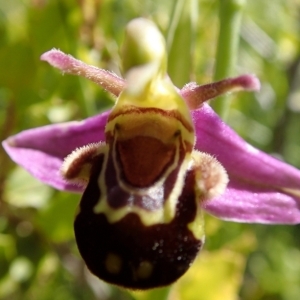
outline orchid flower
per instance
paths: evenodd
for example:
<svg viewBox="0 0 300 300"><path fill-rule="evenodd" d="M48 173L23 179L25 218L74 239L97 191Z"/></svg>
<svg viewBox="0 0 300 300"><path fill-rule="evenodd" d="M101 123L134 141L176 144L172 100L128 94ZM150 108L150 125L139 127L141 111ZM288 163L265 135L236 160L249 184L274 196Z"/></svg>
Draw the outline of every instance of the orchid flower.
<svg viewBox="0 0 300 300"><path fill-rule="evenodd" d="M206 102L224 93L241 90L256 91L260 86L258 79L252 75L244 75L204 85L189 83L181 89L174 87L166 74L167 59L164 40L154 24L144 19L136 19L128 24L123 51L123 67L125 74L124 80L110 72L86 64L56 49L44 53L40 58L64 73L81 76L91 80L116 97L116 103L112 110L83 120L52 125L26 130L5 140L3 146L11 159L24 168L41 181L57 189L83 193L80 215L75 222L75 233L80 251L90 270L104 280L127 287L143 289L169 284L183 274L194 259L179 253L172 260L186 259L186 266L180 265L172 278L157 276L155 263L149 259L140 259L134 270L129 270L121 255L108 249L103 264L95 262L99 253L91 254L91 247L98 247L95 231L91 236L86 232L101 222L92 215L105 214L108 224L116 224L130 213L138 215L145 230L164 223L171 224L179 201L184 201L191 192L198 201L195 214L197 219L187 225L196 240L195 252L199 251L204 241L202 210L224 220L239 222L277 224L300 224L300 171L293 167L251 146L225 124ZM112 198L108 184L120 198L119 189L126 190L129 196L125 205L114 214L114 207L123 206L114 199L108 204L103 197ZM161 195L161 188L167 185L172 174L176 177L170 189L170 196ZM164 246L156 239L151 252ZM85 210L92 205L94 209L88 214ZM131 228L140 222L131 220ZM195 182L192 191L188 189L191 182ZM155 203L155 197L161 199L162 203ZM161 282L153 282L154 274ZM100 200L91 199L95 193ZM142 201L141 207L134 201ZM136 200L137 193L142 200ZM109 233L116 234L115 228ZM128 279L130 271L133 278ZM90 219L83 225L85 218ZM95 188L92 183L100 186ZM155 205L159 207L156 212Z"/></svg>

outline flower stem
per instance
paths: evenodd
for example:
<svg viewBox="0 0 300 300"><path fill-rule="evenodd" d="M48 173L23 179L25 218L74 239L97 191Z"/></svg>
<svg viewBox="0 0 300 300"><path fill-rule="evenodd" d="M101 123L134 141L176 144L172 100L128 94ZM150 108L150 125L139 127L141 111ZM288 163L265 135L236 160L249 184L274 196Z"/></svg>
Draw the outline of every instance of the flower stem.
<svg viewBox="0 0 300 300"><path fill-rule="evenodd" d="M172 3L174 5L172 10L168 33L167 34L168 64L168 73L174 85L181 87L193 78L194 68L195 40L197 19L198 17L198 0L177 0Z"/></svg>
<svg viewBox="0 0 300 300"><path fill-rule="evenodd" d="M173 42L176 29L177 29L180 19L184 4L185 1L183 0L178 0L173 2L172 12L171 13L170 22L167 34L166 41L167 47L168 53L172 47Z"/></svg>
<svg viewBox="0 0 300 300"><path fill-rule="evenodd" d="M238 50L240 28L242 13L243 8L247 0L219 0L219 11L220 25L218 42L217 46L216 61L214 79L216 81L233 75L234 70L236 63L237 54ZM230 105L230 101L223 99L227 97L223 96L212 103L214 109L223 119L227 116L229 109Z"/></svg>

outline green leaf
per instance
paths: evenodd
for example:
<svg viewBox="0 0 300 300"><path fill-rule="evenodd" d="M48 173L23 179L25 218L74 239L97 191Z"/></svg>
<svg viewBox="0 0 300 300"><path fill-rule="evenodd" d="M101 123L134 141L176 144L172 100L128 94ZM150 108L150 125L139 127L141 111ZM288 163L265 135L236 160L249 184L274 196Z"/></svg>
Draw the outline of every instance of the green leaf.
<svg viewBox="0 0 300 300"><path fill-rule="evenodd" d="M36 208L40 208L46 205L52 193L52 189L49 187L43 184L34 178L26 171L19 167L16 167L10 174L7 179L7 184L6 189L4 195L4 199L11 205L21 208L31 207Z"/></svg>
<svg viewBox="0 0 300 300"><path fill-rule="evenodd" d="M47 237L50 240L55 243L59 243L69 241L74 239L73 226L74 219L77 206L80 195L65 193L60 192L55 194L55 195L44 209L40 213L37 217L37 224Z"/></svg>

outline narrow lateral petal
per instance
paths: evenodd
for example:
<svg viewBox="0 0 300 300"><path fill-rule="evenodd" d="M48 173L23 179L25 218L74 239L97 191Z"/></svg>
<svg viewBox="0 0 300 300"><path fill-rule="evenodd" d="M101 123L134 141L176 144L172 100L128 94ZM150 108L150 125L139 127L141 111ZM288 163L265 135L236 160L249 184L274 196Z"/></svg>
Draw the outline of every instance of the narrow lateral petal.
<svg viewBox="0 0 300 300"><path fill-rule="evenodd" d="M61 190L80 191L83 189L65 182L59 172L61 166L65 157L77 148L94 142L104 141L104 130L107 120L108 112L106 112L79 122L70 122L52 125L26 130L16 135L9 138L3 142L3 146L11 158L17 163L23 167L35 177L43 182Z"/></svg>
<svg viewBox="0 0 300 300"><path fill-rule="evenodd" d="M86 78L94 82L102 87L107 91L111 93L117 97L124 88L126 84L124 79L121 78L111 72L92 66L86 64L81 61L76 59L70 55L68 55L57 49L53 49L41 55L40 59L47 62L51 65L59 69L64 72L69 74L81 76Z"/></svg>
<svg viewBox="0 0 300 300"><path fill-rule="evenodd" d="M242 139L218 117L208 105L204 104L202 108L193 112L193 118L197 136L196 149L212 154L225 168L229 174L230 183L226 193L217 200L214 199L211 203L207 203L207 207L210 212L221 218L248 222L285 223L295 223L300 222L299 210L300 198L300 171L293 167L255 148L247 143ZM240 213L236 206L240 206L244 213ZM283 211L280 207L286 208Z"/></svg>
<svg viewBox="0 0 300 300"><path fill-rule="evenodd" d="M180 92L181 96L185 99L188 106L191 110L199 109L203 103L208 100L229 92L242 91L258 91L260 88L260 83L257 77L253 75L249 74L245 74L237 77L232 78L228 78L215 82L209 84L199 85L197 83L193 82L187 84L182 88Z"/></svg>

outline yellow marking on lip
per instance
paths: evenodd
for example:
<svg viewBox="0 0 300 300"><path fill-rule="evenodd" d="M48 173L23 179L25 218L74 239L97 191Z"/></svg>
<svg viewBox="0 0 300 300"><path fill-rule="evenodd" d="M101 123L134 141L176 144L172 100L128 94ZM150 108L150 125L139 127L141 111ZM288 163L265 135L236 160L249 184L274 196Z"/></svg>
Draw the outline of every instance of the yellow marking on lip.
<svg viewBox="0 0 300 300"><path fill-rule="evenodd" d="M195 138L194 133L193 127L186 127L181 121L174 117L167 115L163 115L159 114L155 111L141 110L136 111L129 111L123 114L120 114L112 118L106 125L105 131L107 135L111 136L117 133L118 139L122 140L131 138L135 137L139 135L153 137L158 139L165 143L169 143L174 137L174 133L178 131L180 132L183 140L193 147ZM187 151L191 151L193 149L186 149Z"/></svg>
<svg viewBox="0 0 300 300"><path fill-rule="evenodd" d="M169 107L168 110L162 108L150 107L139 107L131 105L124 105L124 106L112 112L111 113L108 118L108 123L121 116L129 115L129 116L137 118L139 115L146 114L150 116L155 117L160 120L165 119L169 122L173 120L179 122L187 131L191 132L195 131L192 123L184 117L184 116L180 111L176 110L171 110ZM147 118L145 118L145 121L147 121Z"/></svg>
<svg viewBox="0 0 300 300"><path fill-rule="evenodd" d="M107 166L108 154L106 157L98 181L98 185L101 191L101 197L95 206L93 210L95 214L104 213L110 223L116 223L130 213L136 213L140 217L141 221L145 226L149 226L157 224L163 224L170 223L175 216L176 211L177 201L182 191L186 172L190 159L189 153L185 158L181 165L174 187L165 202L163 208L153 211L149 211L133 205L127 205L118 209L110 207L107 201L106 194L107 196L107 191L105 183L105 171ZM120 187L129 193L136 193L138 194L147 193L147 190L139 189L133 189L122 182L117 172L117 176ZM164 184L165 175L164 177L149 189L153 189ZM176 158L173 168L169 168L167 176L176 166Z"/></svg>
<svg viewBox="0 0 300 300"><path fill-rule="evenodd" d="M187 228L191 231L196 239L204 241L205 234L204 229L204 222L203 213L199 203L195 203L197 204L197 212L193 221L188 224L187 223ZM196 198L195 200L197 202L198 202Z"/></svg>

